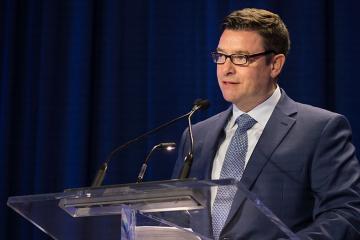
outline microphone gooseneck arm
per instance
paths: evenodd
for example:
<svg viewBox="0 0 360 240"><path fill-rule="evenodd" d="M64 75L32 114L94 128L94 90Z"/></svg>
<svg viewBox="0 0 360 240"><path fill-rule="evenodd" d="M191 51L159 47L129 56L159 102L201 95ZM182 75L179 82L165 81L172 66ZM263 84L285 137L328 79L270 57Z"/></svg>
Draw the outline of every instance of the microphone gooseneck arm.
<svg viewBox="0 0 360 240"><path fill-rule="evenodd" d="M206 109L209 105L209 101L207 100L197 99L199 100L196 100L191 111L170 121L163 124L158 127L147 132L123 144L116 148L110 153L106 159L106 161L102 164L97 173L96 176L93 181L91 187L97 187L101 186L106 174L106 172L108 168L109 163L115 154L122 150L126 149L128 146L132 144L140 141L146 137L170 125L179 120L189 116L191 115L199 109ZM190 128L190 132L191 130L191 123L189 118ZM193 138L192 140L192 149L193 147ZM192 131L191 134L192 136ZM192 156L192 151L191 154Z"/></svg>
<svg viewBox="0 0 360 240"><path fill-rule="evenodd" d="M192 109L189 113L188 118L188 130L190 141L190 151L188 155L193 154L194 150L194 141L192 129L192 124L191 120L192 116L195 112L199 110L203 110L207 109L209 105L209 101L207 100L205 100L199 99L195 101L195 104Z"/></svg>
<svg viewBox="0 0 360 240"><path fill-rule="evenodd" d="M168 126L181 119L186 117L191 114L191 110L190 112L176 118L170 121L163 124L158 127L147 132L123 144L116 148L110 153L106 159L106 161L102 164L97 173L96 176L93 181L91 187L97 187L101 186L103 181L105 177L108 166L109 163L115 154L120 151L125 149L130 145L143 139L149 135L150 135Z"/></svg>
<svg viewBox="0 0 360 240"><path fill-rule="evenodd" d="M190 172L193 161L194 145L194 140L193 136L191 118L192 116L197 110L202 109L204 110L208 108L209 104L209 100L197 100L194 107L193 108L188 117L188 133L190 140L190 149L184 160L184 163L179 176L179 179L185 179L189 177Z"/></svg>
<svg viewBox="0 0 360 240"><path fill-rule="evenodd" d="M142 181L147 168L147 163L150 158L150 157L155 150L160 149L165 149L169 151L175 149L176 145L175 143L171 142L169 143L162 143L155 145L147 155L143 163L137 178L137 183L141 183Z"/></svg>
<svg viewBox="0 0 360 240"><path fill-rule="evenodd" d="M194 111L193 111L189 114L188 119L188 129L190 140L190 152L193 153L194 151L194 140L193 136L192 127L191 118L193 114L194 114L196 110Z"/></svg>
<svg viewBox="0 0 360 240"><path fill-rule="evenodd" d="M190 142L190 149L187 155L185 156L184 163L179 176L179 179L184 179L188 178L192 164L193 160L194 145L194 141L193 137L192 128L191 118L192 114L196 111L193 111L188 117L188 131Z"/></svg>

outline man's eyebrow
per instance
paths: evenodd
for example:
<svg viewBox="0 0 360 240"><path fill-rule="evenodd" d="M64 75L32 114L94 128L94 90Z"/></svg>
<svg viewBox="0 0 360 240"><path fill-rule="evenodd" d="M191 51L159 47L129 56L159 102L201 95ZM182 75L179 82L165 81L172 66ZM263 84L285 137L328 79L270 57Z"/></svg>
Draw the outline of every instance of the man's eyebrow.
<svg viewBox="0 0 360 240"><path fill-rule="evenodd" d="M246 51L239 50L231 53L230 54L239 54L243 55L250 54L248 53L250 52ZM224 50L218 47L216 50L218 52L220 52L229 54L229 53L228 53Z"/></svg>

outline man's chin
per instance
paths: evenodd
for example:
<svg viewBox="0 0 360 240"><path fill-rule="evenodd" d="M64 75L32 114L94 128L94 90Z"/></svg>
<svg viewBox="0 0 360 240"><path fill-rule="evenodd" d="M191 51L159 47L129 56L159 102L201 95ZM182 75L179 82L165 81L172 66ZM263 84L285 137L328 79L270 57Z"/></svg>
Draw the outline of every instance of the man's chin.
<svg viewBox="0 0 360 240"><path fill-rule="evenodd" d="M230 103L235 104L239 103L240 102L238 98L227 96L223 96L224 100Z"/></svg>

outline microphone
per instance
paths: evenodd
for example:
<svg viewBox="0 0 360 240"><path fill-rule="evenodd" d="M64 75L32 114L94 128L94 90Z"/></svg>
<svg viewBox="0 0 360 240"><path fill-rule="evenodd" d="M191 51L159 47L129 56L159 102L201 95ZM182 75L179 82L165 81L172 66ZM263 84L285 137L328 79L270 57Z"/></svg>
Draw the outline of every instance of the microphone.
<svg viewBox="0 0 360 240"><path fill-rule="evenodd" d="M202 110L206 110L209 106L210 104L209 100L206 99L202 100L204 99L197 99L194 101L194 105L192 109L194 111L196 111L200 109Z"/></svg>
<svg viewBox="0 0 360 240"><path fill-rule="evenodd" d="M186 156L184 160L184 164L180 173L179 178L179 179L183 179L188 178L192 164L193 160L194 146L194 142L192 128L191 118L194 113L198 110L200 109L205 110L209 107L210 103L208 100L205 100L199 99L195 101L195 104L191 112L188 117L188 128L190 140L190 150L188 154Z"/></svg>
<svg viewBox="0 0 360 240"><path fill-rule="evenodd" d="M105 161L101 166L98 171L92 183L91 187L97 187L101 186L106 174L108 166L109 163L115 154L125 149L130 145L134 143L138 142L148 136L176 122L181 119L182 119L191 115L197 111L202 109L206 110L209 105L209 101L207 100L197 99L195 101L191 111L172 120L163 124L158 127L147 132L135 138L130 140L114 149L107 157Z"/></svg>
<svg viewBox="0 0 360 240"><path fill-rule="evenodd" d="M164 149L168 151L171 151L176 148L176 143L172 142L168 143L161 143L154 146L145 159L144 163L143 163L140 171L137 178L137 183L141 183L143 179L145 172L147 168L147 162L152 154L155 150L160 149L160 150Z"/></svg>

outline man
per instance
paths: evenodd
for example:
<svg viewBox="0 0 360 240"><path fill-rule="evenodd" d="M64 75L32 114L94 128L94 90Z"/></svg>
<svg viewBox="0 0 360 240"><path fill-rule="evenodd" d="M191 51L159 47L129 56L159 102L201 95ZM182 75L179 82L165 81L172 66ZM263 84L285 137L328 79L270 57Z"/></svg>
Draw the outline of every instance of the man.
<svg viewBox="0 0 360 240"><path fill-rule="evenodd" d="M257 195L267 207L301 239L360 239L360 166L351 141L351 129L345 117L325 110L295 102L278 86L277 81L285 62L290 45L288 30L278 15L265 10L255 9L245 9L231 13L223 22L223 31L216 50L212 55L217 67L217 77L224 99L233 104L229 109L193 126L193 132L195 140L194 153L194 160L190 175L199 179L215 179L232 177L238 179L249 190ZM239 193L223 192L219 190L211 193L211 214L209 225L215 239L275 239L287 237L279 229L265 220L259 210ZM185 156L189 150L189 141L185 131L181 141L178 158L173 176L178 176ZM220 202L223 194L230 198L231 202Z"/></svg>

